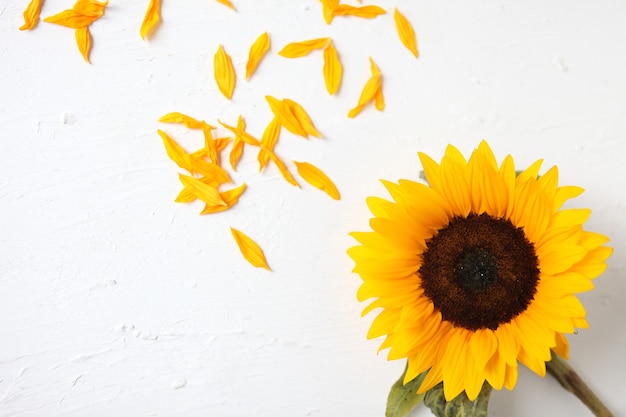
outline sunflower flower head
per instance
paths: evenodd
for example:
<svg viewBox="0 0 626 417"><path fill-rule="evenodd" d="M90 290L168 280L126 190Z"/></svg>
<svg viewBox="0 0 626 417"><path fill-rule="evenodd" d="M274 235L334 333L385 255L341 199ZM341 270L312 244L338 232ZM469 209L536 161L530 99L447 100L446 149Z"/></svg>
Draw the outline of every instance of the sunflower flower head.
<svg viewBox="0 0 626 417"><path fill-rule="evenodd" d="M552 351L567 360L568 342L564 335L588 327L585 309L575 294L593 289L592 281L604 271L612 249L605 245L607 236L584 230L583 225L590 215L589 209L563 209L562 204L584 192L579 186L558 186L558 169L553 167L539 177L540 160L518 173L510 154L499 165L488 144L483 140L467 161L455 147L449 145L440 164L424 154L419 154L428 185L408 180L395 183L382 181L393 199L371 197L366 201L373 214L370 224L372 231L351 233L359 244L348 251L362 280L357 296L360 301L373 300L363 311L363 315L374 310L378 312L368 333L368 338L385 337L380 349L388 349L388 359L408 359L404 385L424 373L418 393L424 393L442 382L446 402L464 392L470 400L476 399L486 381L493 389L513 389L517 380L519 362L543 377Z"/></svg>

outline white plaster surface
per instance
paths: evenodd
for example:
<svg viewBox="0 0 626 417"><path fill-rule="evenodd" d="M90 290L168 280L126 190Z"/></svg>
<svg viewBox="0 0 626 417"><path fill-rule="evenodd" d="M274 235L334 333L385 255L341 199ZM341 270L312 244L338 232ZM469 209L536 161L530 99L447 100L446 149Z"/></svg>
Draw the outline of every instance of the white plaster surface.
<svg viewBox="0 0 626 417"><path fill-rule="evenodd" d="M368 229L367 195L387 195L378 179L418 178L418 150L439 158L449 142L467 154L485 137L501 161L510 152L520 167L544 157L546 168L558 164L561 183L581 185L588 190L569 205L593 209L587 228L610 235L615 252L594 291L582 295L591 327L570 337L572 363L619 417L626 415L625 235L626 173L626 3L621 0L485 1L381 0L376 3L391 11L398 5L416 29L421 55L416 61L398 41L391 13L373 20L337 18L331 26L324 24L318 0L233 0L237 14L213 0L163 1L163 23L152 40L141 41L138 31L148 1L111 1L104 17L93 24L92 66L82 62L70 29L41 22L33 32L19 32L26 0L0 3L0 417L132 417L261 416L382 417L389 388L405 366L376 354L380 341L365 340L372 317L361 318L355 294L359 281L345 252L353 243L347 232ZM156 122L161 115L176 110L216 124L218 118L232 124L243 113L250 132L260 136L271 116L264 95L296 99L306 108L325 139L307 140L283 133L276 151L293 167L292 160L308 161L322 168L338 184L343 200L335 201L302 181L302 190L289 186L273 166L258 176L255 153L247 149L234 181L249 184L237 207L215 216L199 216L201 204L178 204L173 201L180 188L177 166L168 159L156 129L164 129L190 149L202 146L198 132ZM493 393L489 416L590 416L589 412L550 378L542 379L523 367L516 390ZM344 66L343 86L335 98L324 90L321 51L294 61L276 55L286 43L323 36L332 36ZM383 74L387 108L381 113L369 107L355 119L346 118L369 74L368 55L375 59ZM232 102L220 95L212 76L213 56L220 42L232 56L239 79ZM253 268L243 260L230 235L230 225L250 235L264 248L273 272ZM273 48L249 82L243 78L249 45L264 31L269 31ZM73 0L45 1L42 18L72 6ZM413 415L429 416L423 408Z"/></svg>

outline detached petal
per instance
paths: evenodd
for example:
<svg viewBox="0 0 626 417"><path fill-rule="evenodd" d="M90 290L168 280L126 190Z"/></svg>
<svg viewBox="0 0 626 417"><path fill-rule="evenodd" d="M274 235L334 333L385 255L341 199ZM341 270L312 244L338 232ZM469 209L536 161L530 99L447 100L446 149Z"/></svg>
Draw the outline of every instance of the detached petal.
<svg viewBox="0 0 626 417"><path fill-rule="evenodd" d="M308 55L311 51L324 48L331 39L327 37L325 38L321 38L299 42L295 42L287 44L280 52L279 50L279 55L289 58L295 58L302 57Z"/></svg>
<svg viewBox="0 0 626 417"><path fill-rule="evenodd" d="M323 137L319 131L315 128L308 114L302 106L296 102L285 97L282 102L286 103L289 108L306 134L316 137L321 138Z"/></svg>
<svg viewBox="0 0 626 417"><path fill-rule="evenodd" d="M171 160L175 162L178 166L190 172L192 171L192 165L190 156L175 140L168 136L164 131L158 130L158 134L160 135L163 140L166 150L167 154Z"/></svg>
<svg viewBox="0 0 626 417"><path fill-rule="evenodd" d="M187 127L193 129L198 129L202 127L202 123L199 121L191 117L178 112L171 112L161 117L158 121L165 123L176 123L183 124Z"/></svg>
<svg viewBox="0 0 626 417"><path fill-rule="evenodd" d="M275 117L281 125L294 134L307 138L308 136L307 132L302 126L288 104L284 101L279 100L269 95L265 97Z"/></svg>
<svg viewBox="0 0 626 417"><path fill-rule="evenodd" d="M270 270L263 251L259 245L249 237L242 232L231 227L231 233L241 252L245 259L255 267L261 267Z"/></svg>
<svg viewBox="0 0 626 417"><path fill-rule="evenodd" d="M230 208L238 202L241 195L247 187L245 183L240 186L230 190L220 193L220 195L227 205L219 205L215 206L206 204L204 208L200 213L202 215L211 214L224 211Z"/></svg>
<svg viewBox="0 0 626 417"><path fill-rule="evenodd" d="M417 58L418 56L417 43L415 33L412 26L403 14L402 15L396 7L394 13L394 18L396 25L397 31L400 39L404 46Z"/></svg>
<svg viewBox="0 0 626 417"><path fill-rule="evenodd" d="M281 125L280 124L275 117L274 117L268 125L265 130L262 137L261 142L262 147L258 155L259 167L259 171L262 171L269 159L269 155L267 151L268 150L272 152L279 137Z"/></svg>
<svg viewBox="0 0 626 417"><path fill-rule="evenodd" d="M306 181L313 186L327 193L332 198L336 200L340 200L340 194L332 180L318 168L311 164L306 162L301 162L293 161L297 168L299 175Z"/></svg>
<svg viewBox="0 0 626 417"><path fill-rule="evenodd" d="M182 182L185 187L188 187L193 190L197 198L209 205L216 206L220 205L225 206L226 202L222 198L217 188L198 179L187 175L179 174L180 181Z"/></svg>
<svg viewBox="0 0 626 417"><path fill-rule="evenodd" d="M34 28L38 23L43 0L31 0L31 1L23 13L24 19L24 24L18 30L30 30Z"/></svg>
<svg viewBox="0 0 626 417"><path fill-rule="evenodd" d="M150 0L150 2L140 29L141 38L145 40L147 37L151 36L156 29L160 21L160 16L161 0Z"/></svg>
<svg viewBox="0 0 626 417"><path fill-rule="evenodd" d="M225 51L222 45L220 44L217 52L214 58L214 77L221 92L226 98L231 99L234 91L236 78L234 69L231 58Z"/></svg>
<svg viewBox="0 0 626 417"><path fill-rule="evenodd" d="M356 7L348 5L338 5L333 11L334 16L345 16L349 15L364 18L374 18L382 14L386 14L385 10L378 6L372 6L374 5L366 6Z"/></svg>
<svg viewBox="0 0 626 417"><path fill-rule="evenodd" d="M88 27L83 27L81 28L75 29L75 34L77 45L81 54L86 62L90 63L89 56L92 42L90 33Z"/></svg>
<svg viewBox="0 0 626 417"><path fill-rule="evenodd" d="M270 48L270 43L269 36L267 32L265 32L257 38L257 39L250 48L248 60L246 66L246 81L250 78L255 71L262 58L266 55Z"/></svg>
<svg viewBox="0 0 626 417"><path fill-rule="evenodd" d="M232 9L232 10L236 10L234 6L233 6L229 0L216 0L220 3Z"/></svg>
<svg viewBox="0 0 626 417"><path fill-rule="evenodd" d="M336 50L332 42L330 42L324 50L324 77L327 90L332 96L338 89L341 83L343 69Z"/></svg>

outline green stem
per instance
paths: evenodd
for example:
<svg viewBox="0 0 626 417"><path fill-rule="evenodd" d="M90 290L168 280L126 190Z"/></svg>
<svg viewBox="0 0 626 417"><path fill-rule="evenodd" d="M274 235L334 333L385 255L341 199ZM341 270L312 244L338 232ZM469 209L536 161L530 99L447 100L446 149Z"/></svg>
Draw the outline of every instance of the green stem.
<svg viewBox="0 0 626 417"><path fill-rule="evenodd" d="M555 377L564 388L572 393L582 401L593 413L597 417L612 417L614 416L585 383L569 364L568 362L552 352L552 360L546 364L548 373Z"/></svg>

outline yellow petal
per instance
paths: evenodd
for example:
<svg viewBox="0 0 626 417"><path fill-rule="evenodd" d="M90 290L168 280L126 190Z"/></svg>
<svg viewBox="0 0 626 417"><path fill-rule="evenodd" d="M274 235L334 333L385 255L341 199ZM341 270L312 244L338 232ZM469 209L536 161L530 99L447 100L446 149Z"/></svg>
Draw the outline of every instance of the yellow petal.
<svg viewBox="0 0 626 417"><path fill-rule="evenodd" d="M229 130L237 136L239 135L242 140L246 143L254 146L261 147L261 142L253 136L246 132L245 130L233 127L218 120L219 123L225 128Z"/></svg>
<svg viewBox="0 0 626 417"><path fill-rule="evenodd" d="M89 55L91 47L91 36L88 27L84 27L75 29L75 35L78 48L85 61L89 63Z"/></svg>
<svg viewBox="0 0 626 417"><path fill-rule="evenodd" d="M290 43L283 48L279 53L279 55L289 58L295 58L302 57L308 55L311 51L324 48L327 44L331 38L325 37L327 38L321 38L299 42Z"/></svg>
<svg viewBox="0 0 626 417"><path fill-rule="evenodd" d="M104 13L104 8L108 5L108 1L101 2L94 0L77 0L77 2L73 5L72 9L84 15L91 16L101 17Z"/></svg>
<svg viewBox="0 0 626 417"><path fill-rule="evenodd" d="M329 24L332 22L334 16L333 11L337 8L339 4L339 0L320 0L322 4L324 18L326 23Z"/></svg>
<svg viewBox="0 0 626 417"><path fill-rule="evenodd" d="M220 44L217 52L214 58L214 75L218 86L223 95L229 99L232 97L235 86L235 74L231 58L225 51L222 45Z"/></svg>
<svg viewBox="0 0 626 417"><path fill-rule="evenodd" d="M178 112L172 112L162 116L159 120L159 122L168 123L173 123L184 124L187 128L197 129L202 127L202 123L199 121L191 117Z"/></svg>
<svg viewBox="0 0 626 417"><path fill-rule="evenodd" d="M204 159L191 157L191 172L206 177L217 184L228 183L232 182L228 174L221 166L214 163L205 161Z"/></svg>
<svg viewBox="0 0 626 417"><path fill-rule="evenodd" d="M385 10L380 7L376 6L366 6L356 7L348 5L338 5L333 11L334 16L345 16L349 15L364 18L374 18L382 14L386 14Z"/></svg>
<svg viewBox="0 0 626 417"><path fill-rule="evenodd" d="M306 134L321 138L323 137L319 131L315 128L308 114L302 106L296 102L287 98L282 100L289 108Z"/></svg>
<svg viewBox="0 0 626 417"><path fill-rule="evenodd" d="M401 41L406 48L417 58L418 54L416 38L413 28L411 24L406 18L396 7L394 13L394 18L398 34Z"/></svg>
<svg viewBox="0 0 626 417"><path fill-rule="evenodd" d="M232 9L232 10L236 10L234 6L233 6L229 0L216 0L220 3Z"/></svg>
<svg viewBox="0 0 626 417"><path fill-rule="evenodd" d="M23 13L24 19L24 24L18 30L28 30L32 29L37 25L39 18L43 0L31 0L29 4Z"/></svg>
<svg viewBox="0 0 626 417"><path fill-rule="evenodd" d="M265 97L275 117L281 125L294 134L307 138L308 137L307 133L302 126L288 104L269 95Z"/></svg>
<svg viewBox="0 0 626 417"><path fill-rule="evenodd" d="M206 204L204 208L200 214L203 215L207 214L211 214L219 212L224 211L230 208L238 202L241 195L247 187L245 183L240 186L230 190L220 193L220 195L224 201L225 201L226 205L217 205L217 206Z"/></svg>
<svg viewBox="0 0 626 417"><path fill-rule="evenodd" d="M45 18L43 22L53 23L76 29L88 26L104 14L104 9L108 4L108 2L100 2L93 0L78 0L74 5L72 9L69 9L52 16Z"/></svg>
<svg viewBox="0 0 626 417"><path fill-rule="evenodd" d="M342 75L342 66L339 60L337 52L332 42L330 42L324 50L324 75L327 91L332 95L337 91L341 83Z"/></svg>
<svg viewBox="0 0 626 417"><path fill-rule="evenodd" d="M57 24L63 26L76 29L88 26L99 17L86 15L72 9L68 9L61 12L55 15L44 18L44 22Z"/></svg>
<svg viewBox="0 0 626 417"><path fill-rule="evenodd" d="M267 32L265 32L257 38L257 39L253 44L250 49L248 59L246 66L246 80L248 80L254 72L258 65L261 60L270 49L270 43L269 36Z"/></svg>
<svg viewBox="0 0 626 417"><path fill-rule="evenodd" d="M318 168L311 164L306 162L299 162L293 161L297 168L299 175L306 181L313 186L327 193L332 198L336 200L340 200L340 194L332 180Z"/></svg>
<svg viewBox="0 0 626 417"><path fill-rule="evenodd" d="M241 252L245 259L255 267L261 267L270 270L263 251L258 244L249 237L240 231L231 227L231 233Z"/></svg>
<svg viewBox="0 0 626 417"><path fill-rule="evenodd" d="M182 182L185 187L189 187L195 193L196 197L207 204L214 206L221 205L227 205L220 195L217 188L198 179L187 175L179 174L180 181Z"/></svg>
<svg viewBox="0 0 626 417"><path fill-rule="evenodd" d="M233 170L236 170L236 167L242 155L245 142L244 141L241 134L236 134L234 141L234 143L229 156L230 164ZM245 130L245 123L241 115L240 115L238 119L237 126L237 131L242 132Z"/></svg>
<svg viewBox="0 0 626 417"><path fill-rule="evenodd" d="M140 29L140 34L142 39L145 39L152 34L160 22L160 16L161 0L150 0L150 2Z"/></svg>
<svg viewBox="0 0 626 417"><path fill-rule="evenodd" d="M282 160L272 151L266 148L263 148L267 153L269 157L277 166L281 174L287 182L295 186L300 187L298 183L293 177Z"/></svg>
<svg viewBox="0 0 626 417"><path fill-rule="evenodd" d="M195 191L191 186L186 186L184 185L182 190L179 193L174 202L184 203L188 203L196 200L197 198ZM212 178L208 177L203 177L199 180L213 187L218 187L220 184L220 182L216 181Z"/></svg>
<svg viewBox="0 0 626 417"><path fill-rule="evenodd" d="M364 107L371 101L375 101L376 108L381 111L384 107L384 99L382 93L382 78L379 70L372 58L370 57L372 75L363 88L358 104L349 112L348 116L352 118L359 114Z"/></svg>
<svg viewBox="0 0 626 417"><path fill-rule="evenodd" d="M203 133L205 141L205 147L207 154L208 159L212 162L218 165L220 164L219 157L217 150L216 144L211 131L215 128L202 121L201 122L201 126Z"/></svg>
<svg viewBox="0 0 626 417"><path fill-rule="evenodd" d="M357 105L349 111L348 117L353 118L360 113L364 106L376 98L376 94L379 94L381 82L380 76L372 76L366 83L363 89Z"/></svg>
<svg viewBox="0 0 626 417"><path fill-rule="evenodd" d="M268 150L272 152L279 137L281 124L280 124L275 117L274 117L268 125L265 130L262 137L261 142L262 147L258 155L259 167L259 171L263 170L269 159L269 155L267 151Z"/></svg>
<svg viewBox="0 0 626 417"><path fill-rule="evenodd" d="M160 130L157 131L163 140L166 150L167 154L171 160L175 162L178 166L190 172L192 171L191 158L189 154L174 140L170 137L164 132Z"/></svg>

